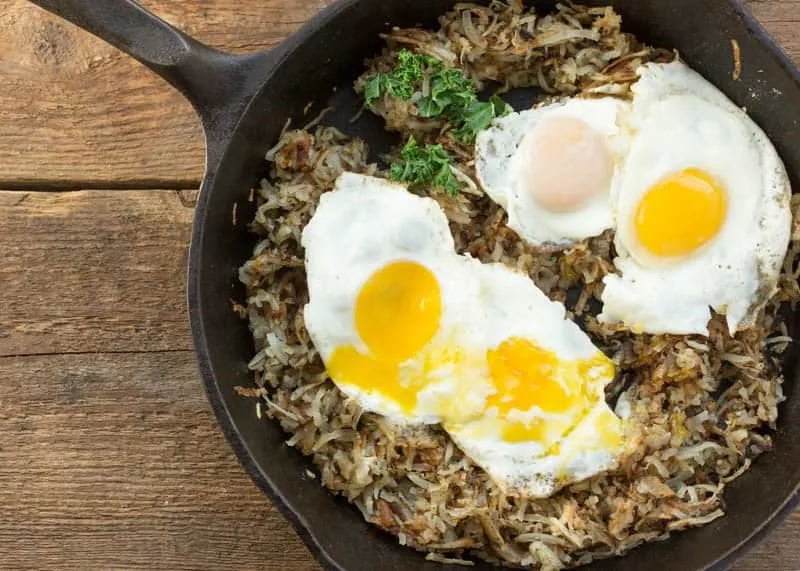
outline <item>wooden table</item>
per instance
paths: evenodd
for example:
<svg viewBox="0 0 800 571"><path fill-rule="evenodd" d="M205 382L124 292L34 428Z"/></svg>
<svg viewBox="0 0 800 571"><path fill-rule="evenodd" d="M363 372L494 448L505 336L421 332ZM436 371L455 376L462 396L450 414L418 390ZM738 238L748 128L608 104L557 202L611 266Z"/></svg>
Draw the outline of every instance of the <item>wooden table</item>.
<svg viewBox="0 0 800 571"><path fill-rule="evenodd" d="M20 0L0 0L0 190L0 404L0 569L318 569L314 561L293 530L242 470L216 425L200 384L185 314L185 268L193 205L204 166L201 129L188 103L145 68L100 41ZM146 0L141 3L208 44L239 53L268 48L288 35L330 0ZM800 568L799 512L736 568L743 571L793 571ZM800 0L752 0L749 5L795 59L800 62Z"/></svg>

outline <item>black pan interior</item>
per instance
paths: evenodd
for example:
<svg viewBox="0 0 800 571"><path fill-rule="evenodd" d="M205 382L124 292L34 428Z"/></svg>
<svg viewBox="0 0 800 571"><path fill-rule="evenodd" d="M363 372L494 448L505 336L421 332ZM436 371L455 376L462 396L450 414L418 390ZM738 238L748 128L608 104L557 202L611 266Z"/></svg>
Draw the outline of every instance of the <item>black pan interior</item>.
<svg viewBox="0 0 800 571"><path fill-rule="evenodd" d="M288 116L298 127L327 105L335 107L324 122L367 140L375 156L398 142L396 136L385 133L381 121L367 113L356 123L349 122L360 105L351 90L352 81L363 71L364 60L382 48L378 34L391 26L435 25L437 17L455 3L447 0L341 0L324 16L315 20L277 51L277 66L245 114L214 176L209 179L198 208L200 233L195 274L190 276L198 301L192 315L209 393L222 425L245 466L262 489L284 504L284 514L308 531L302 533L326 566L351 570L445 569L366 524L356 509L333 497L304 472L311 464L296 451L283 445L286 438L276 423L256 419L253 401L237 396L232 387L253 383L246 366L254 350L247 326L232 313L229 298L242 300L244 292L237 279L237 269L250 255L255 241L245 228L254 211L246 195L264 173L263 154L276 140ZM653 45L679 49L684 59L746 109L767 132L783 156L796 189L800 176L800 93L797 76L759 30L751 27L735 2L724 0L619 0L611 3L622 13L626 29ZM759 459L750 472L730 486L726 493L727 516L704 528L681 533L665 543L640 547L624 558L595 563L590 569L634 571L650 567L663 570L723 568L733 553L794 499L800 476L800 392L793 351L785 366L787 402L782 406L774 452ZM741 45L743 70L741 81L733 80L732 38ZM541 13L552 9L554 1L532 2ZM232 226L233 203L238 205L238 224ZM792 330L796 331L797 315L789 315ZM308 102L316 103L307 115L302 112ZM476 569L492 569L491 565L479 564Z"/></svg>

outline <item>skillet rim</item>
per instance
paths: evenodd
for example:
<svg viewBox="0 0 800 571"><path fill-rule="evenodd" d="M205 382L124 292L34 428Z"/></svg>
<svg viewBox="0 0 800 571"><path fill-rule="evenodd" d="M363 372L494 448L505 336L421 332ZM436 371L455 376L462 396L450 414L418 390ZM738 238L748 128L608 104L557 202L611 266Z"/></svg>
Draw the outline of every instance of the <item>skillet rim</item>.
<svg viewBox="0 0 800 571"><path fill-rule="evenodd" d="M258 487L292 525L302 540L324 569L347 571L329 553L312 531L306 519L261 467L244 441L225 402L220 384L216 379L211 366L210 352L203 315L200 273L202 245L204 237L211 193L215 187L218 166L226 160L232 142L242 126L242 122L281 64L314 35L327 26L339 14L366 0L337 0L311 18L294 33L264 55L274 58L267 72L260 82L261 86L238 114L228 135L223 141L213 141L218 147L212 148L212 141L207 137L206 171L199 193L195 211L188 262L187 291L190 325L198 364L207 396L219 424L242 466ZM800 503L800 480L797 480L791 493L775 511L738 544L716 556L711 563L695 571L722 571L727 569L765 538L789 516ZM765 48L800 89L800 70L783 49L744 5L744 0L726 0L741 19L746 29ZM668 541L680 538L679 534Z"/></svg>

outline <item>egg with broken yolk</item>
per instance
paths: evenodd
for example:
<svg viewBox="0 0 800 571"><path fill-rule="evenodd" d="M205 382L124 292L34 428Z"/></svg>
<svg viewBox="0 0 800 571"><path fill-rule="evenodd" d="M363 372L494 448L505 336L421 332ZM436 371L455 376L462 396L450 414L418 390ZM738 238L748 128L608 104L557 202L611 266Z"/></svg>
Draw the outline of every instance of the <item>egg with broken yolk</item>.
<svg viewBox="0 0 800 571"><path fill-rule="evenodd" d="M410 194L404 187L369 177L347 174L340 178L334 191L325 195L303 235L310 300L304 309L305 325L334 383L365 410L382 415L396 424L441 424L469 457L499 483L535 495L547 495L567 483L613 466L623 447L621 421L608 409L603 397L604 387L614 378L614 366L575 324L566 319L563 305L550 301L527 276L500 265L485 265L456 253L446 218L436 202ZM596 435L579 445L571 440L571 433L588 428Z"/></svg>
<svg viewBox="0 0 800 571"><path fill-rule="evenodd" d="M615 466L625 447L625 426L605 402L605 388L615 377L615 367L612 361L596 348L576 324L566 319L565 306L550 300L523 275L498 265L484 265L480 271L486 311L486 358L494 391L487 399L481 415L466 422L445 421L444 425L453 439L470 458L487 469L494 479L510 489L515 489L536 497L546 497L568 483L580 480Z"/></svg>

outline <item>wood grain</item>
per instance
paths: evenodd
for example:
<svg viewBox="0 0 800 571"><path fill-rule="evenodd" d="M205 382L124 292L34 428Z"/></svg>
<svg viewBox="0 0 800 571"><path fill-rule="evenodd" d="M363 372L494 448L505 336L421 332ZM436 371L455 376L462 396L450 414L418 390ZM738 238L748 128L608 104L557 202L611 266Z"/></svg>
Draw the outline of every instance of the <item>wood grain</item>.
<svg viewBox="0 0 800 571"><path fill-rule="evenodd" d="M203 167L203 144L199 124L189 104L170 87L139 64L103 42L21 0L0 0L0 107L3 113L0 132L0 188L194 188L199 184ZM332 0L206 0L200 3L177 0L149 0L142 3L172 23L213 46L240 54L269 48L298 28L305 20ZM800 16L800 3L795 0L751 0L750 4L794 58L800 59L800 37L795 32Z"/></svg>
<svg viewBox="0 0 800 571"><path fill-rule="evenodd" d="M99 191L59 193L0 192L0 232L4 262L0 267L3 302L0 306L0 356L105 351L162 351L191 349L184 299L188 239L193 213L194 191Z"/></svg>
<svg viewBox="0 0 800 571"><path fill-rule="evenodd" d="M292 528L246 476L221 433L205 398L191 347L184 307L185 273L194 191L94 191L90 192L0 192L0 251L5 255L0 270L0 476L0 569L65 569L69 570L148 569L180 570L313 569L319 568Z"/></svg>
<svg viewBox="0 0 800 571"><path fill-rule="evenodd" d="M784 46L797 62L800 57L800 39L795 36L796 26L800 20L800 0L746 0L745 4L754 14Z"/></svg>
<svg viewBox="0 0 800 571"><path fill-rule="evenodd" d="M107 44L23 0L0 0L0 108L4 116L0 127L0 188L33 188L56 185L69 188L107 187L142 188L196 188L203 173L203 141L199 123L189 105L178 93L144 67ZM330 1L326 0L271 0L265 1L211 0L188 2L177 0L150 0L141 2L163 18L210 45L236 53L254 52L274 46Z"/></svg>
<svg viewBox="0 0 800 571"><path fill-rule="evenodd" d="M212 415L199 382L192 351L164 354L142 353L127 354L61 355L0 358L3 381L0 385L0 568L9 570L36 569L106 570L111 569L162 569L166 570L227 569L311 570L318 567L296 534L253 484L234 458Z"/></svg>
<svg viewBox="0 0 800 571"><path fill-rule="evenodd" d="M185 316L185 268L194 196L195 187L202 174L202 137L189 105L158 78L105 44L19 0L0 0L0 188L27 188L34 192L0 192L0 507L0 569L106 570L111 569L272 569L315 570L319 568L292 529L243 472L220 433L200 387ZM170 21L214 46L242 53L274 45L330 0L206 0L199 2L148 0L145 4ZM800 568L800 511L734 569L738 571L795 571ZM800 62L800 0L750 0L748 5L795 59ZM110 187L142 190L39 193L56 187L73 189Z"/></svg>

